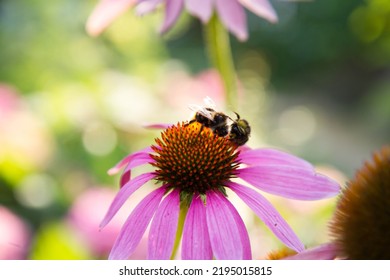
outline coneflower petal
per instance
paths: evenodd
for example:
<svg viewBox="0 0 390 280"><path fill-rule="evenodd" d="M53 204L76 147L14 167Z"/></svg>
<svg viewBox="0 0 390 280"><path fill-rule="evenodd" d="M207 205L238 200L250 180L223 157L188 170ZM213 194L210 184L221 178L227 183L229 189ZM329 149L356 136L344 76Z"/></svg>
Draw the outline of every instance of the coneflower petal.
<svg viewBox="0 0 390 280"><path fill-rule="evenodd" d="M212 192L213 191L207 193L206 208L206 213L207 223L210 239L211 246L216 259L223 259L227 260L232 259L243 259L243 248L242 239L240 235L240 231L237 225L235 215L237 214L231 211L229 206L226 205L231 203L220 193Z"/></svg>
<svg viewBox="0 0 390 280"><path fill-rule="evenodd" d="M137 5L135 11L136 15L143 16L143 15L154 11L156 8L163 0L137 0Z"/></svg>
<svg viewBox="0 0 390 280"><path fill-rule="evenodd" d="M268 0L238 0L241 4L254 13L260 17L264 18L272 23L276 23L278 20L277 14Z"/></svg>
<svg viewBox="0 0 390 280"><path fill-rule="evenodd" d="M160 32L163 33L170 29L176 21L180 15L181 12L183 8L183 1L185 0L166 0L165 12L165 16L164 21L161 27Z"/></svg>
<svg viewBox="0 0 390 280"><path fill-rule="evenodd" d="M242 152L247 151L253 150L252 148L245 144L243 145L238 147L237 150L238 151Z"/></svg>
<svg viewBox="0 0 390 280"><path fill-rule="evenodd" d="M208 260L212 259L212 251L207 227L206 216L206 208L199 196L194 197L192 201L186 216L183 232L182 249L181 255L183 260Z"/></svg>
<svg viewBox="0 0 390 280"><path fill-rule="evenodd" d="M126 259L133 253L140 241L149 223L156 211L161 200L164 195L166 188L163 186L152 192L141 201L132 212L128 218L123 226L119 235L114 245L110 254L109 259Z"/></svg>
<svg viewBox="0 0 390 280"><path fill-rule="evenodd" d="M338 255L340 250L339 249L337 245L333 243L326 243L328 244L323 244L313 248L308 249L295 255L289 256L285 258L282 259L286 260L331 260L335 259Z"/></svg>
<svg viewBox="0 0 390 280"><path fill-rule="evenodd" d="M131 195L143 185L147 182L154 178L155 175L152 173L146 173L138 176L124 185L119 191L115 197L108 210L103 220L100 225L100 228L102 228L110 222L110 221L129 197Z"/></svg>
<svg viewBox="0 0 390 280"><path fill-rule="evenodd" d="M269 165L273 164L278 165L286 165L295 166L306 169L314 173L314 169L312 165L308 162L300 158L290 154L278 150L272 149L265 148L261 149L256 149L241 151L238 158L242 163L251 166L253 166L265 164Z"/></svg>
<svg viewBox="0 0 390 280"><path fill-rule="evenodd" d="M209 20L212 14L213 10L213 0L202 0L202 2L200 5L199 0L186 0L186 7L190 14L191 14L199 18L200 18L203 23L207 23Z"/></svg>
<svg viewBox="0 0 390 280"><path fill-rule="evenodd" d="M131 171L136 167L144 164L149 163L153 161L149 153L139 153L131 159L126 167L123 171L120 180L120 188L122 188L131 178Z"/></svg>
<svg viewBox="0 0 390 280"><path fill-rule="evenodd" d="M328 198L337 195L340 190L338 183L323 175L314 173L306 168L296 167L288 165L259 165L251 167L243 168L238 170L237 176L259 189L269 193L289 198L301 200L314 200Z"/></svg>
<svg viewBox="0 0 390 280"><path fill-rule="evenodd" d="M300 252L304 250L304 246L291 228L269 201L265 198L259 193L251 189L234 182L230 182L226 185L235 192L256 214L284 244L295 251Z"/></svg>
<svg viewBox="0 0 390 280"><path fill-rule="evenodd" d="M250 260L252 259L252 255L250 241L247 229L242 219L236 209L230 202L226 204L230 210L233 214L236 223L239 230L241 239L243 246L243 259L246 260Z"/></svg>
<svg viewBox="0 0 390 280"><path fill-rule="evenodd" d="M140 165L148 163L148 161L146 158L149 154L153 152L152 147L148 147L146 148L131 154L122 159L120 162L110 169L109 169L108 173L109 175L113 175L119 172L119 170L133 161L137 162L133 164L133 168Z"/></svg>
<svg viewBox="0 0 390 280"><path fill-rule="evenodd" d="M149 129L164 129L164 130L172 126L172 124L162 123L154 123L152 124L144 124L143 127Z"/></svg>
<svg viewBox="0 0 390 280"><path fill-rule="evenodd" d="M180 198L178 190L174 190L163 200L158 208L156 213L154 217L150 228L148 242L148 259L159 260L169 259L171 255L174 242L176 235L180 205Z"/></svg>
<svg viewBox="0 0 390 280"><path fill-rule="evenodd" d="M246 40L248 36L246 22L246 17L244 9L236 0L215 0L216 8L221 21L240 41Z"/></svg>

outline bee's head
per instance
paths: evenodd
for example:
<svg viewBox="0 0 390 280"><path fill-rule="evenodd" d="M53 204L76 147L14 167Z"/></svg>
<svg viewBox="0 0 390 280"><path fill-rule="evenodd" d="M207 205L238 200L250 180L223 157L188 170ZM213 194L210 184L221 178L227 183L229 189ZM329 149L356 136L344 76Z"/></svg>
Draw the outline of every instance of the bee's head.
<svg viewBox="0 0 390 280"><path fill-rule="evenodd" d="M251 132L251 128L249 124L245 119L241 119L238 113L235 112L237 118L233 122L230 129L230 133L229 136L231 141L239 145L241 145L245 144L248 140Z"/></svg>
<svg viewBox="0 0 390 280"><path fill-rule="evenodd" d="M243 119L241 119L239 114L235 112L234 112L236 115L236 120L234 122L242 134L246 134L249 135L251 131L250 125L249 124L247 120Z"/></svg>

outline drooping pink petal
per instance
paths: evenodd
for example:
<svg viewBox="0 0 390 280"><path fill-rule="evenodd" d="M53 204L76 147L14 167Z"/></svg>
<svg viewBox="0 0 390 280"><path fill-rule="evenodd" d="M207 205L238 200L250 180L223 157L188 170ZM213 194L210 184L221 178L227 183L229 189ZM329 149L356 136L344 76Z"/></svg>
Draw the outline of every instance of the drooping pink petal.
<svg viewBox="0 0 390 280"><path fill-rule="evenodd" d="M151 160L150 154L148 153L136 153L138 154L133 154L133 156L128 163L128 164L125 169L126 170L130 170L138 166L149 163ZM148 151L150 151L149 148Z"/></svg>
<svg viewBox="0 0 390 280"><path fill-rule="evenodd" d="M132 180L130 181L121 188L115 197L108 210L103 220L100 225L100 228L102 228L109 223L109 222L115 215L121 207L129 197L131 195L143 185L148 181L149 181L154 178L155 175L152 173L146 173L140 175L136 177Z"/></svg>
<svg viewBox="0 0 390 280"><path fill-rule="evenodd" d="M340 190L338 183L323 175L313 173L304 168L285 165L259 165L256 166L239 169L237 173L237 176L259 189L269 193L289 198L301 200L315 200L327 198L337 195Z"/></svg>
<svg viewBox="0 0 390 280"><path fill-rule="evenodd" d="M113 175L117 173L121 169L132 161L134 160L138 160L137 165L133 165L133 169L136 166L147 163L146 157L148 154L153 152L152 148L150 147L146 147L146 148L131 154L122 159L120 162L110 169L109 169L108 173L109 175Z"/></svg>
<svg viewBox="0 0 390 280"><path fill-rule="evenodd" d="M202 3L199 3L199 0L186 0L186 7L189 13L199 18L200 18L203 23L207 23L209 20L212 14L213 10L213 0L202 0Z"/></svg>
<svg viewBox="0 0 390 280"><path fill-rule="evenodd" d="M332 260L339 256L340 254L340 249L333 243L326 243L328 244L323 244L313 248L308 249L295 255L284 258L284 260Z"/></svg>
<svg viewBox="0 0 390 280"><path fill-rule="evenodd" d="M215 258L224 260L235 259L243 259L243 247L241 235L236 222L235 213L231 213L229 206L226 205L230 203L221 193L209 192L207 193L206 210L206 217L208 230L210 238L210 242Z"/></svg>
<svg viewBox="0 0 390 280"><path fill-rule="evenodd" d="M252 255L250 241L247 229L242 219L236 209L231 203L226 204L234 216L237 226L239 230L241 239L243 246L243 259L246 260L250 260L252 259Z"/></svg>
<svg viewBox="0 0 390 280"><path fill-rule="evenodd" d="M284 244L295 251L300 252L304 250L304 246L291 228L267 199L265 198L259 193L251 189L234 182L230 182L227 186L233 190L256 214Z"/></svg>
<svg viewBox="0 0 390 280"><path fill-rule="evenodd" d="M89 35L93 36L97 36L120 15L135 4L136 0L101 0L97 6L96 6L91 14L88 19L86 25L86 29Z"/></svg>
<svg viewBox="0 0 390 280"><path fill-rule="evenodd" d="M239 153L238 159L244 164L252 166L261 165L265 165L263 164L269 165L273 164L278 165L286 165L297 166L301 168L304 168L314 173L314 169L312 165L308 162L300 158L290 154L280 151L273 149L264 148L262 149L256 149L243 151Z"/></svg>
<svg viewBox="0 0 390 280"><path fill-rule="evenodd" d="M149 129L166 129L172 126L172 124L161 123L158 123L154 124L144 124L143 127Z"/></svg>
<svg viewBox="0 0 390 280"><path fill-rule="evenodd" d="M125 184L129 182L131 178L131 170L124 170L121 176L120 181L120 188L122 188Z"/></svg>
<svg viewBox="0 0 390 280"><path fill-rule="evenodd" d="M149 153L139 153L141 154L133 155L135 156L131 159L126 167L123 172L120 179L120 188L122 188L131 178L131 170L136 167L153 161Z"/></svg>
<svg viewBox="0 0 390 280"><path fill-rule="evenodd" d="M183 260L208 260L212 259L212 251L207 227L206 214L206 208L199 196L193 198L185 220L183 232L182 248L181 255Z"/></svg>
<svg viewBox="0 0 390 280"><path fill-rule="evenodd" d="M274 9L268 0L238 0L241 4L254 13L260 17L264 18L272 23L277 23L278 19L277 15Z"/></svg>
<svg viewBox="0 0 390 280"><path fill-rule="evenodd" d="M164 33L167 31L171 28L178 18L183 8L183 1L185 0L166 0L165 12L165 16L164 21L160 29L160 33Z"/></svg>
<svg viewBox="0 0 390 280"><path fill-rule="evenodd" d="M163 200L158 208L154 218L152 222L149 234L148 243L148 259L158 260L162 260L169 259L171 255L176 235L180 205L180 198L178 190L174 190Z"/></svg>
<svg viewBox="0 0 390 280"><path fill-rule="evenodd" d="M138 0L137 3L136 10L136 14L141 16L151 12L155 10L158 5L164 1L162 0Z"/></svg>
<svg viewBox="0 0 390 280"><path fill-rule="evenodd" d="M222 22L240 41L244 41L248 38L246 22L246 17L245 12L242 6L235 0L215 0L216 9L220 18Z"/></svg>
<svg viewBox="0 0 390 280"><path fill-rule="evenodd" d="M119 235L114 244L110 254L109 259L126 259L133 253L140 241L149 223L157 209L160 202L165 192L165 188L164 186L155 190L143 199L136 207L132 212L128 218L123 226Z"/></svg>

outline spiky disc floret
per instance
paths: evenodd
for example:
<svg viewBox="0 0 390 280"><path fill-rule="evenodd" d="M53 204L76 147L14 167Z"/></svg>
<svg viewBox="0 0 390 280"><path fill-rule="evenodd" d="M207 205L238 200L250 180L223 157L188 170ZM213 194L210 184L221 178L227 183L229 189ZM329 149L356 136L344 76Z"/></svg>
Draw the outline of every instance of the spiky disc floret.
<svg viewBox="0 0 390 280"><path fill-rule="evenodd" d="M235 145L228 139L214 135L210 129L203 127L195 122L191 124L178 123L180 124L171 127L161 133L161 138L156 139L156 144L151 148L157 153L151 156L155 162L151 164L156 167L156 179L161 182L168 185L172 188L178 188L183 193L188 195L197 194L203 195L210 190L219 190L224 192L225 183L234 176L239 163L237 160L238 152Z"/></svg>
<svg viewBox="0 0 390 280"><path fill-rule="evenodd" d="M338 202L337 208L331 226L331 230L336 242L347 259L390 259L390 147L385 147L379 152L373 155L373 162L367 162L362 169L357 172L355 177L344 190Z"/></svg>

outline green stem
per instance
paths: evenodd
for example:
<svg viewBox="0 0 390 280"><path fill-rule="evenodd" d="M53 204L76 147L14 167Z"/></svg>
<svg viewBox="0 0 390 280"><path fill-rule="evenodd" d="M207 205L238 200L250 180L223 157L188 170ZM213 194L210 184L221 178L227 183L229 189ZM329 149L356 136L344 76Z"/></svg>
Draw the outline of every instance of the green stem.
<svg viewBox="0 0 390 280"><path fill-rule="evenodd" d="M220 21L216 14L214 14L204 29L205 33L205 39L206 49L208 53L209 58L213 65L219 72L223 80L225 90L226 94L226 100L228 107L234 110L237 103L237 91L236 76L228 32Z"/></svg>
<svg viewBox="0 0 390 280"><path fill-rule="evenodd" d="M188 211L188 204L184 202L183 201L180 205L180 209L178 221L178 226L174 245L170 259L173 260L175 257L180 244L181 239L183 231L185 219Z"/></svg>

